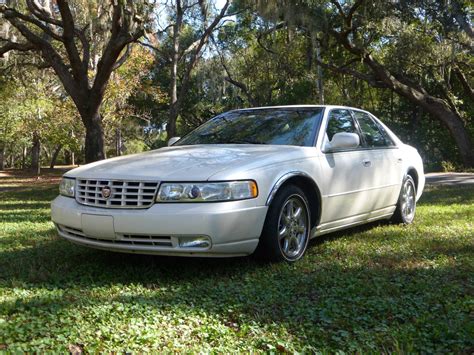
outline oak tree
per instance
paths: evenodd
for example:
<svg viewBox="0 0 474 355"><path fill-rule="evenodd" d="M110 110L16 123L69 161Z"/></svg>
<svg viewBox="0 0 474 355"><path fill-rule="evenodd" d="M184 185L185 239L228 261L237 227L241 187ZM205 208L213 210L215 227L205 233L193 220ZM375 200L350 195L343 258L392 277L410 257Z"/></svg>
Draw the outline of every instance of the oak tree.
<svg viewBox="0 0 474 355"><path fill-rule="evenodd" d="M104 136L100 109L108 82L113 71L119 67L128 57L130 45L143 35L147 21L147 16L152 7L148 1L117 0L89 2L58 0L53 2L49 0L26 0L24 1L8 1L0 6L1 20L8 22L10 28L7 34L0 37L0 58L10 51L23 52L33 52L43 60L38 66L51 67L72 99L79 113L86 130L85 143L85 159L87 163L105 158Z"/></svg>

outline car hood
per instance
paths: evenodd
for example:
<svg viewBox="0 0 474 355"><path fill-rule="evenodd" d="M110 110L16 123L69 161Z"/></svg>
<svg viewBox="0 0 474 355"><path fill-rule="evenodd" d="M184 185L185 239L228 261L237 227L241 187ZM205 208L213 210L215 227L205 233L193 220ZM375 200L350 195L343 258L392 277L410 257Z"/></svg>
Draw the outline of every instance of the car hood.
<svg viewBox="0 0 474 355"><path fill-rule="evenodd" d="M238 167L240 171L248 170L274 163L297 158L302 155L304 148L292 146L262 145L198 145L194 146L187 146L169 147L138 154L114 158L85 165L68 172L65 176L92 179L122 179L127 180L136 179L160 181L203 181L220 172L227 170L233 170Z"/></svg>

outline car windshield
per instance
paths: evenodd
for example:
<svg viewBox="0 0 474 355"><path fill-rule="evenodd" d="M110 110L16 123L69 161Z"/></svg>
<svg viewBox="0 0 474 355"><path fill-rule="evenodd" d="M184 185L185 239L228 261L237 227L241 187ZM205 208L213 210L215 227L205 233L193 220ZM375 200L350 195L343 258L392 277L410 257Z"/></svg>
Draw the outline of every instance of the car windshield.
<svg viewBox="0 0 474 355"><path fill-rule="evenodd" d="M262 109L231 111L218 116L199 127L178 141L175 145L220 144L260 144L279 145L312 146L317 125L319 125L323 110L322 108L286 108L284 109Z"/></svg>

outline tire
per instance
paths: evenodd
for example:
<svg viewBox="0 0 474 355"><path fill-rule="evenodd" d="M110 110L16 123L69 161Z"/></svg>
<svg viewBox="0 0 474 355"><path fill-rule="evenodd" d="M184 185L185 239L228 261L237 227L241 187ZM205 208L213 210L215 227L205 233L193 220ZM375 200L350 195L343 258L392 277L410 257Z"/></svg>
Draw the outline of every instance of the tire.
<svg viewBox="0 0 474 355"><path fill-rule="evenodd" d="M411 224L414 220L416 209L416 187L413 178L408 174L403 181L401 190L396 209L391 219L393 223Z"/></svg>
<svg viewBox="0 0 474 355"><path fill-rule="evenodd" d="M311 219L308 201L304 193L299 187L292 185L286 185L280 189L271 204L268 211L262 233L257 250L257 254L259 257L269 261L281 261L294 262L300 259L304 254L307 248L311 224Z"/></svg>

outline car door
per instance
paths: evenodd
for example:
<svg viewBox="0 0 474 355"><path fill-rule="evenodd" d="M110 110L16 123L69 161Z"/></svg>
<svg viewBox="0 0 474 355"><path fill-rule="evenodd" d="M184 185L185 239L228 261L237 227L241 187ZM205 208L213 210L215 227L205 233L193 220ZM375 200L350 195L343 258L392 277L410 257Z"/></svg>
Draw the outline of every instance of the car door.
<svg viewBox="0 0 474 355"><path fill-rule="evenodd" d="M370 160L373 175L371 178L373 182L373 190L371 194L374 210L380 210L395 205L400 191L402 179L402 162L399 150L389 135L378 122L365 111L352 110L354 117L359 126L364 142L368 159Z"/></svg>
<svg viewBox="0 0 474 355"><path fill-rule="evenodd" d="M325 133L321 148L323 154L320 159L321 171L323 176L322 197L322 211L320 229L329 229L356 222L365 216L362 215L373 210L375 201L370 191L374 186L373 175L373 169L370 159L370 152L363 146L363 139L350 111L346 109L331 109L328 115ZM327 141L331 141L332 137L339 132L355 133L359 135L361 144L357 148L334 151L326 149L325 145Z"/></svg>

